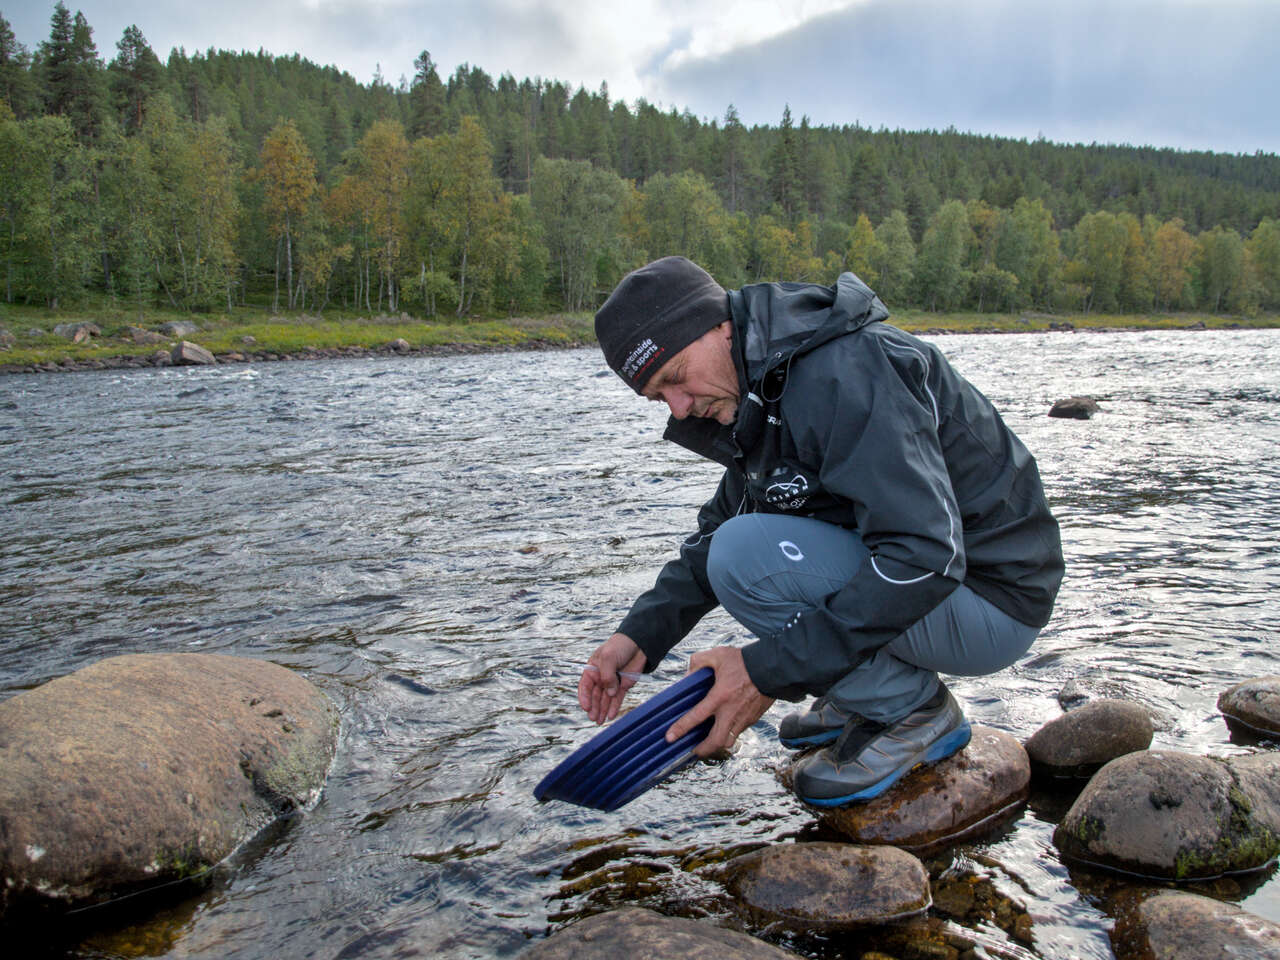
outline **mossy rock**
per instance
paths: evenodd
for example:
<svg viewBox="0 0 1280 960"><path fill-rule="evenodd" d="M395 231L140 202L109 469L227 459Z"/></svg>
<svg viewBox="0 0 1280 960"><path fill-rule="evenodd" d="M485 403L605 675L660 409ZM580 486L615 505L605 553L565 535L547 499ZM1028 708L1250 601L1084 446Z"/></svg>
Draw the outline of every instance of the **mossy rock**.
<svg viewBox="0 0 1280 960"><path fill-rule="evenodd" d="M304 678L284 667L248 658L192 653L127 655L103 660L0 703L0 912L20 902L54 910L93 903L202 874L277 817L315 801L337 746L338 717L329 699Z"/></svg>
<svg viewBox="0 0 1280 960"><path fill-rule="evenodd" d="M1054 831L1055 842L1065 857L1085 864L1165 879L1188 880L1259 869L1280 854L1280 758L1270 755L1222 760L1169 751L1143 751L1125 755L1105 765L1090 781Z"/></svg>

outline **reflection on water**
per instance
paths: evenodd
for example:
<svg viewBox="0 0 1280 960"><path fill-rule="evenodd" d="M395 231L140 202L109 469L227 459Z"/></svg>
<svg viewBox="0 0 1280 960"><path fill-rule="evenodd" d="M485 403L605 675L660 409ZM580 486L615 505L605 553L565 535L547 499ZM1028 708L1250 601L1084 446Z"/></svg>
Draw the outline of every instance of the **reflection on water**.
<svg viewBox="0 0 1280 960"><path fill-rule="evenodd" d="M320 805L226 866L207 890L144 920L95 921L70 956L277 957L509 956L569 919L625 902L729 922L713 868L729 854L812 832L813 818L778 785L780 704L743 738L733 758L694 767L611 815L532 800L532 786L592 729L575 707L577 667L649 582L714 486L717 469L658 439L663 421L655 406L637 403L590 351L4 377L0 379L0 438L4 475L0 564L0 690L7 696L105 656L137 651L214 651L268 659L305 673L339 704L344 719L340 754ZM1243 678L1279 673L1274 637L1280 630L1280 386L1280 334L1268 331L937 338L959 368L992 398L1038 459L1063 530L1069 571L1053 622L1023 662L995 676L953 682L974 720L1025 737L1061 711L1056 698L1068 681L1093 692L1123 691L1159 712L1156 746L1229 755L1258 748L1232 740L1214 706L1219 691ZM968 932L990 950L1017 957L1110 957L1105 887L1060 865L1050 835L1069 797L1048 795L1001 833L960 850L936 869L980 876L1031 914L1030 946L989 925ZM1280 922L1280 882L1266 877L1220 893ZM1098 396L1105 412L1088 422L1047 419L1050 403L1071 393ZM741 635L729 619L715 614L681 650ZM861 940L793 943L814 956L859 956ZM638 689L652 692L684 673L676 658Z"/></svg>

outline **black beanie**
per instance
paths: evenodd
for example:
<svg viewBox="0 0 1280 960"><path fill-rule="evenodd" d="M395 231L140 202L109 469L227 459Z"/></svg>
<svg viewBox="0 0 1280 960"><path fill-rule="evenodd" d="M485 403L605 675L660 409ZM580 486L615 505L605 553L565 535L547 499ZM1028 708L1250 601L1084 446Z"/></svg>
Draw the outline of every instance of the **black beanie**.
<svg viewBox="0 0 1280 960"><path fill-rule="evenodd" d="M649 380L671 357L730 317L727 293L706 271L684 257L670 256L650 263L626 275L595 316L595 331L607 364L639 394Z"/></svg>

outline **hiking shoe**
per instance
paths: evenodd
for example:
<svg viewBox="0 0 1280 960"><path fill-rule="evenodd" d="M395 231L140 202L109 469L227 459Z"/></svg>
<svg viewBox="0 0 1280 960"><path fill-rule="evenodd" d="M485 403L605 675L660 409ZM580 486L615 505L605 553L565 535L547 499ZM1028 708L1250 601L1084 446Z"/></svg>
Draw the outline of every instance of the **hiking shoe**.
<svg viewBox="0 0 1280 960"><path fill-rule="evenodd" d="M880 724L858 717L845 728L836 743L798 761L794 773L794 790L803 802L822 807L836 807L872 799L882 794L917 765L932 763L950 756L967 745L971 735L971 728L959 705L946 688L942 687L934 697L900 720L889 724Z"/></svg>
<svg viewBox="0 0 1280 960"><path fill-rule="evenodd" d="M779 739L783 746L792 749L803 749L828 743L836 739L855 714L844 711L827 701L824 696L815 700L808 711L792 713L784 717L779 727Z"/></svg>

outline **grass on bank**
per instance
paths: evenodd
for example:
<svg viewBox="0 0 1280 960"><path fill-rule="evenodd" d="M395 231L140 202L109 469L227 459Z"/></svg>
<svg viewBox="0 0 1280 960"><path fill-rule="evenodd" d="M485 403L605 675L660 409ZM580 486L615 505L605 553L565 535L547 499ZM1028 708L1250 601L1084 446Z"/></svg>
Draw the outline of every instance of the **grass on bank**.
<svg viewBox="0 0 1280 960"><path fill-rule="evenodd" d="M320 316L300 312L273 314L264 309L242 308L230 313L195 314L182 311L79 307L56 311L30 307L4 305L0 307L0 326L14 338L8 349L0 349L0 364L30 364L127 356L148 356L185 338L217 354L239 352L246 355L299 353L310 349L379 348L401 338L415 348L461 345L502 348L551 344L567 346L595 342L591 314L560 314L504 319L459 319L439 317L426 321L403 314L388 316L330 309ZM196 324L200 331L156 343L136 344L126 333L131 326L153 331L168 323ZM79 345L53 332L57 325L80 323L94 323L102 333Z"/></svg>
<svg viewBox="0 0 1280 960"><path fill-rule="evenodd" d="M248 355L301 353L310 349L379 348L401 338L415 348L461 345L501 348L542 345L571 345L595 342L591 314L583 312L500 319L413 318L407 314L380 316L355 311L330 309L320 316L301 313L273 314L263 308L240 308L231 313L194 314L175 310L150 309L141 312L116 305L84 306L55 311L34 307L0 305L0 328L10 333L13 342L0 350L0 365L25 365L149 355L176 342L175 336L162 343L139 344L126 337L127 328L134 326L154 331L169 322L195 323L201 329L184 337L219 355L236 351ZM1145 330L1280 327L1280 315L1222 316L1194 313L1149 315L932 313L915 310L895 311L890 322L911 332L1038 332L1068 324L1077 329L1114 329ZM103 333L77 345L53 332L57 324L93 322Z"/></svg>

